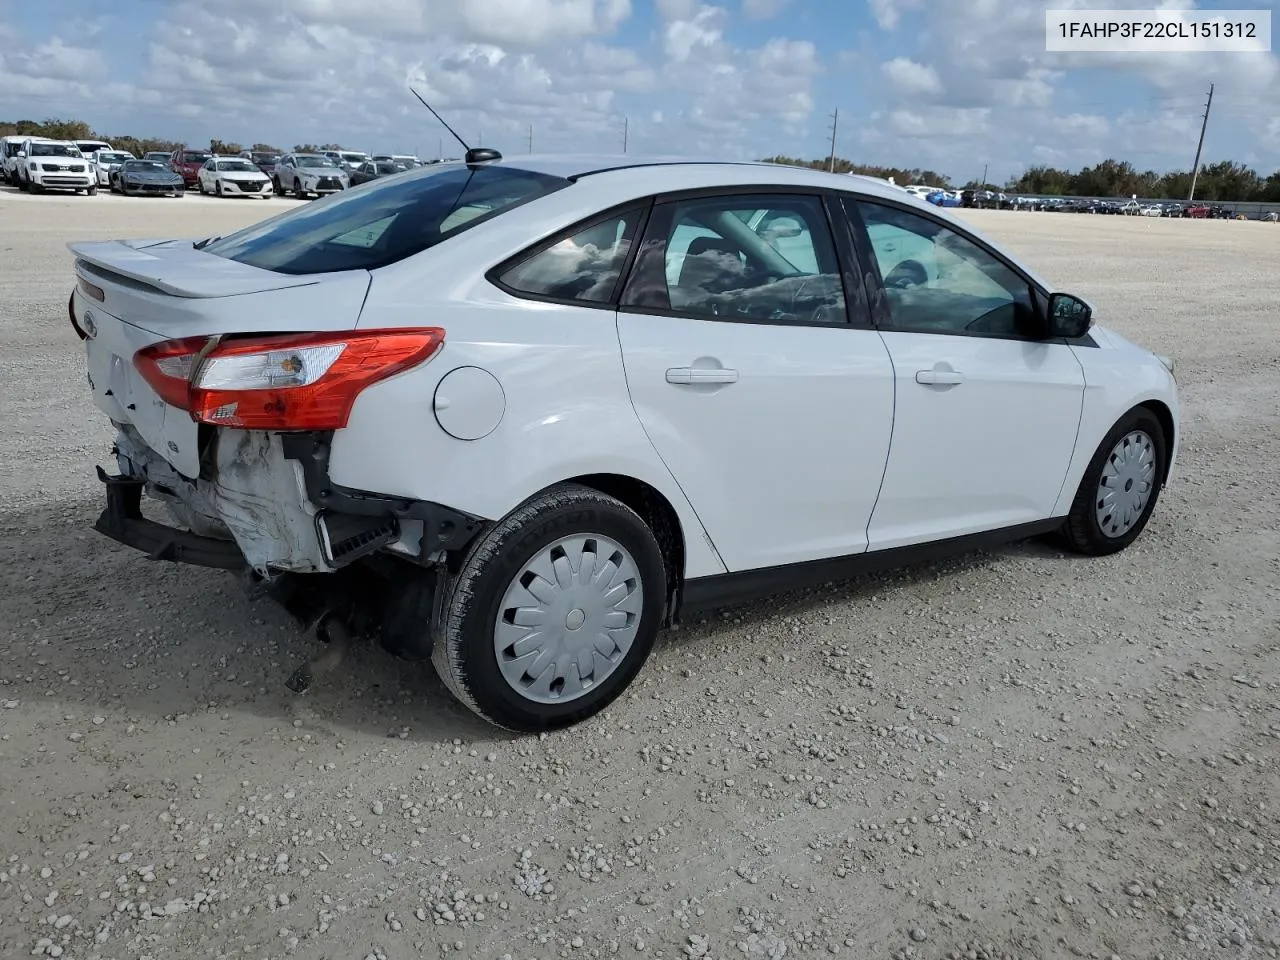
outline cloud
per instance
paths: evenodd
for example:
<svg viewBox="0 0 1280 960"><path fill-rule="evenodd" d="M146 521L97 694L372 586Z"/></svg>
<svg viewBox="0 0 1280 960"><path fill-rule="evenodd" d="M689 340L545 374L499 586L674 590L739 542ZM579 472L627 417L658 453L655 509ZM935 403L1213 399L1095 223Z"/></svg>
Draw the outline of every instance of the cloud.
<svg viewBox="0 0 1280 960"><path fill-rule="evenodd" d="M531 126L538 151L619 152L626 118L628 151L756 157L776 154L826 156L826 114L839 108L838 153L863 163L928 167L968 180L990 162L992 179L1003 179L1051 156L1078 166L1114 156L1158 169L1190 165L1208 83L1217 83L1205 157L1275 156L1280 146L1280 62L1274 54L1096 55L1046 53L1043 6L1020 0L970 0L966 3L878 0L821 14L794 0L389 0L362 6L346 0L165 0L145 7L127 3L86 18L48 16L43 31L0 23L0 117L74 117L108 133L130 132L202 143L212 137L243 142L338 142L364 149L457 153L446 133L409 92L410 83L464 136L510 153L526 150ZM1055 6L1106 7L1138 0L1055 0Z"/></svg>
<svg viewBox="0 0 1280 960"><path fill-rule="evenodd" d="M1115 156L1158 169L1189 167L1208 83L1218 83L1214 109L1222 144L1263 144L1272 123L1280 127L1280 103L1273 94L1280 86L1280 58L1271 53L1229 54L1120 54L1048 53L1045 49L1044 6L1020 0L972 0L963 4L925 4L920 0L868 0L868 8L883 34L892 34L898 47L909 34L916 42L910 56L898 56L876 65L874 79L860 57L850 56L848 68L885 87L876 131L858 133L858 140L875 153L872 162L891 163L895 154L912 156L920 163L947 163L947 154L989 158L994 169L1012 173L1052 157L1079 165ZM1138 5L1107 0L1055 0L1054 7L1092 9ZM1074 93L1084 80L1093 91L1101 79L1105 93L1084 98ZM1188 0L1175 0L1156 5L1165 9L1194 9ZM933 138L948 137L944 147Z"/></svg>
<svg viewBox="0 0 1280 960"><path fill-rule="evenodd" d="M778 16L791 0L742 0L741 4L743 15L749 20L766 20Z"/></svg>
<svg viewBox="0 0 1280 960"><path fill-rule="evenodd" d="M621 151L623 118L629 116L628 151L759 156L774 151L779 131L800 132L814 110L813 88L822 68L813 42L778 36L742 46L726 40L730 9L713 3L659 0L660 26L649 44L630 24L633 0L453 0L449 3L389 0L364 8L344 0L222 0L214 6L195 0L167 0L143 29L141 64L121 62L106 39L96 44L86 39L101 24L84 21L43 38L38 43L0 21L1 51L31 50L40 60L0 51L0 72L15 78L0 87L0 116L80 116L107 132L165 136L200 144L211 137L242 142L338 142L365 149L455 153L447 134L408 91L411 84L465 137L509 152L526 150L531 126L538 151Z"/></svg>
<svg viewBox="0 0 1280 960"><path fill-rule="evenodd" d="M942 85L936 70L932 67L920 64L904 57L899 57L882 64L882 71L885 77L896 89L898 93L906 95L942 93Z"/></svg>

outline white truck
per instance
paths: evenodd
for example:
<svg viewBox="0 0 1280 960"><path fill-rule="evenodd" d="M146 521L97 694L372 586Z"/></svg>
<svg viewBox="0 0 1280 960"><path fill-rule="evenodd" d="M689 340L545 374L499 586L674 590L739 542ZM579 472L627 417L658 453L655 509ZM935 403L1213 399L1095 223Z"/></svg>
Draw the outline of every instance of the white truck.
<svg viewBox="0 0 1280 960"><path fill-rule="evenodd" d="M96 173L75 142L53 140L41 138L27 138L16 155L19 179L18 188L34 193L42 193L50 189L79 191L84 190L89 196L97 193L97 180Z"/></svg>

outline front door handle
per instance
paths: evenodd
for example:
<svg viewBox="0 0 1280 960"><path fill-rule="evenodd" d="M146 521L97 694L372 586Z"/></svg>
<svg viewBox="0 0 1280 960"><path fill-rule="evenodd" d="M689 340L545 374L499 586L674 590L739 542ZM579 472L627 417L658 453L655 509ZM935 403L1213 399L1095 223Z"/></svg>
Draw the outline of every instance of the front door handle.
<svg viewBox="0 0 1280 960"><path fill-rule="evenodd" d="M929 369L916 372L915 378L917 383L928 385L952 385L964 383L964 377L961 372L952 370Z"/></svg>
<svg viewBox="0 0 1280 960"><path fill-rule="evenodd" d="M719 368L678 367L666 369L666 382L674 384L724 384L738 382L738 371L733 369Z"/></svg>

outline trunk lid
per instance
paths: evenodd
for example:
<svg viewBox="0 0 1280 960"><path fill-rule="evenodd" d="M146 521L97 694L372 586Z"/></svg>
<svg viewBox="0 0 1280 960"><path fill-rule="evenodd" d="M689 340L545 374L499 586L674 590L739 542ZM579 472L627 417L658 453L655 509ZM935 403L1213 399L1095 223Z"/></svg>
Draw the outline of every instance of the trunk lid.
<svg viewBox="0 0 1280 960"><path fill-rule="evenodd" d="M91 334L85 345L95 405L115 421L132 424L151 448L187 478L199 476L198 426L185 411L165 403L141 376L132 361L137 350L163 340L205 335L260 334L355 329L372 276L364 270L302 276L279 274L193 249L190 240L172 241L136 240L68 244L76 257L74 311L81 328ZM86 292L86 282L103 291L102 301Z"/></svg>

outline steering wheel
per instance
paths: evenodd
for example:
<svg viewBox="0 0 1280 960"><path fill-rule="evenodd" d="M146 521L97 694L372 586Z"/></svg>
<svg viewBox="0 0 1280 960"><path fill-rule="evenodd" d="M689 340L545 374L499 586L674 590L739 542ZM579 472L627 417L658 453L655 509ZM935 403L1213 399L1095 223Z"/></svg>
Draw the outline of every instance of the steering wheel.
<svg viewBox="0 0 1280 960"><path fill-rule="evenodd" d="M897 264L884 279L884 284L887 288L896 289L907 289L911 287L925 285L928 281L928 275L922 264L914 260L904 260Z"/></svg>

